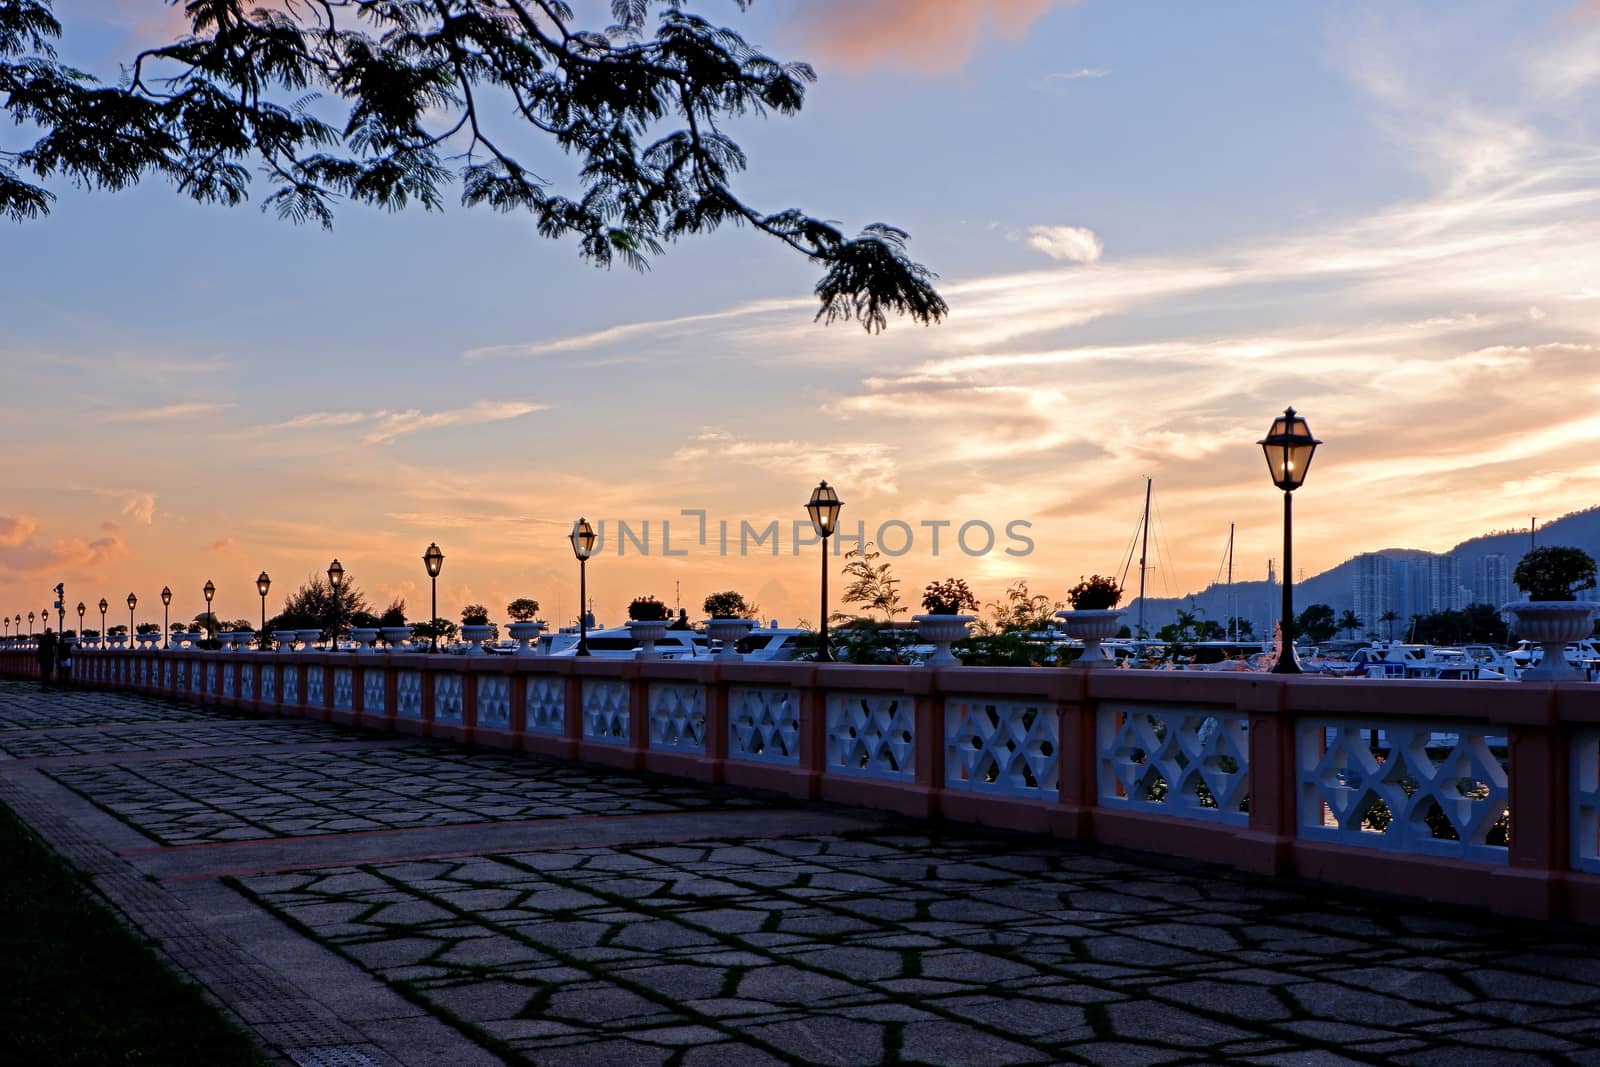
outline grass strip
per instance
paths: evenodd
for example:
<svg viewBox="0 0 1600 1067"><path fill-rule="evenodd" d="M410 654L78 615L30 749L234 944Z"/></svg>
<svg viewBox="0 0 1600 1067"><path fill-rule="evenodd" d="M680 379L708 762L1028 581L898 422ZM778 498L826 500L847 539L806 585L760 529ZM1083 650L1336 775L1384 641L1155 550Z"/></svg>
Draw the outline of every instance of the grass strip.
<svg viewBox="0 0 1600 1067"><path fill-rule="evenodd" d="M203 997L199 987L169 972L147 944L122 925L91 893L78 876L4 806L0 804L0 1065L71 1067L78 1065L159 1064L168 1067L260 1067L265 1063L249 1038Z"/></svg>

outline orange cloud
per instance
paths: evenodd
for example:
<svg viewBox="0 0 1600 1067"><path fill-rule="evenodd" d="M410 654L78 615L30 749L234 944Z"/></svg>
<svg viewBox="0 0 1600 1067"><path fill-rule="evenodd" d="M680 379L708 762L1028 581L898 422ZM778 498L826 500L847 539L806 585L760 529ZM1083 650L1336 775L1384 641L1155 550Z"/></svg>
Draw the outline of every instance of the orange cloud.
<svg viewBox="0 0 1600 1067"><path fill-rule="evenodd" d="M970 59L984 35L995 34L1010 41L1023 38L1032 24L1051 10L1077 0L937 0L875 0L869 4L854 0L813 0L799 9L795 26L811 58L852 68L863 68L882 64L923 73L941 73L959 69Z"/></svg>

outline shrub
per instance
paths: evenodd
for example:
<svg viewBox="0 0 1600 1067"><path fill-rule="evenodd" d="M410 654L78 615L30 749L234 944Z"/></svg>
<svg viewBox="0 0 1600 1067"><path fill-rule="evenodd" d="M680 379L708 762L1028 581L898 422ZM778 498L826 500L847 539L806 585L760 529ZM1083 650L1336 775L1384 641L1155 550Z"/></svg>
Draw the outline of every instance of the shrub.
<svg viewBox="0 0 1600 1067"><path fill-rule="evenodd" d="M703 601L703 608L706 614L713 618L752 618L757 610L756 606L750 603L738 592L730 590L709 595Z"/></svg>
<svg viewBox="0 0 1600 1067"><path fill-rule="evenodd" d="M514 622L528 622L533 621L539 612L540 606L538 601L527 597L522 597L514 600L506 605L507 616Z"/></svg>
<svg viewBox="0 0 1600 1067"><path fill-rule="evenodd" d="M469 604L462 609L460 617L463 626L480 626L489 624L489 615L485 606L480 604Z"/></svg>
<svg viewBox="0 0 1600 1067"><path fill-rule="evenodd" d="M955 615L977 610L978 602L963 579L948 578L942 581L929 583L925 588L921 603L927 612L934 615Z"/></svg>
<svg viewBox="0 0 1600 1067"><path fill-rule="evenodd" d="M403 603L397 602L389 607L379 618L378 623L379 627L396 628L407 625Z"/></svg>
<svg viewBox="0 0 1600 1067"><path fill-rule="evenodd" d="M664 602L652 596L640 596L630 602L628 609L628 618L633 621L665 621L671 618L671 611Z"/></svg>
<svg viewBox="0 0 1600 1067"><path fill-rule="evenodd" d="M1575 601L1577 592L1596 587L1596 562L1581 548L1550 546L1533 549L1518 562L1512 576L1513 582L1534 601Z"/></svg>
<svg viewBox="0 0 1600 1067"><path fill-rule="evenodd" d="M1093 574L1087 579L1080 578L1080 583L1068 590L1067 599L1074 610L1107 610L1115 607L1120 599L1122 590L1119 584L1111 578Z"/></svg>

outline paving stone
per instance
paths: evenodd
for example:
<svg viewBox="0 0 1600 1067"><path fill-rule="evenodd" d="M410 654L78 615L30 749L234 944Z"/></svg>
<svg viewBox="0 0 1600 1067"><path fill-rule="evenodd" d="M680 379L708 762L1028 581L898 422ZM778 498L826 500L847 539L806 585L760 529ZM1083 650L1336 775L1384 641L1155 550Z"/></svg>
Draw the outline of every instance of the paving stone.
<svg viewBox="0 0 1600 1067"><path fill-rule="evenodd" d="M876 1023L822 1016L771 1025L752 1022L741 1025L741 1029L767 1045L776 1047L799 1062L824 1067L874 1067L885 1060L884 1026Z"/></svg>

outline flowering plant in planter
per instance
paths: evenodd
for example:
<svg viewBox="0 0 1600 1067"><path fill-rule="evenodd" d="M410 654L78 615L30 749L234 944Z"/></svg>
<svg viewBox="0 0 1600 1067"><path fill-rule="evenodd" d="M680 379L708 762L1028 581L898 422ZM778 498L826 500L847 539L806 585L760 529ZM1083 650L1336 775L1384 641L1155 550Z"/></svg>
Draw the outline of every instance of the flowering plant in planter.
<svg viewBox="0 0 1600 1067"><path fill-rule="evenodd" d="M1067 598L1073 610L1108 610L1115 607L1120 599L1122 591L1120 586L1114 579L1098 575L1094 575L1086 579L1080 578L1080 582L1068 590Z"/></svg>
<svg viewBox="0 0 1600 1067"><path fill-rule="evenodd" d="M628 608L628 616L631 621L650 622L659 621L664 622L671 618L671 611L664 602L652 596L640 596L631 601Z"/></svg>
<svg viewBox="0 0 1600 1067"><path fill-rule="evenodd" d="M921 603L929 615L957 615L978 610L978 601L963 579L948 578L942 581L929 583L925 588Z"/></svg>
<svg viewBox="0 0 1600 1067"><path fill-rule="evenodd" d="M1526 592L1530 601L1574 601L1578 592L1596 587L1597 570L1595 560L1580 548L1548 546L1534 549L1520 559L1513 572L1512 579L1515 585Z"/></svg>

